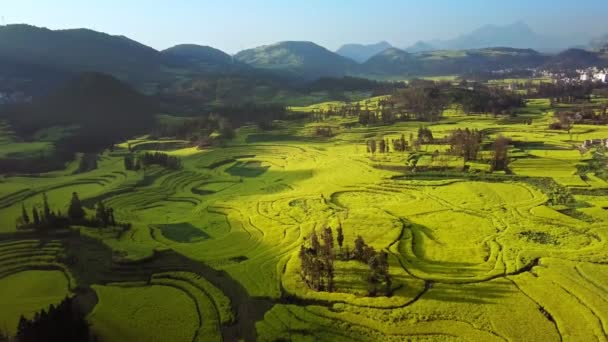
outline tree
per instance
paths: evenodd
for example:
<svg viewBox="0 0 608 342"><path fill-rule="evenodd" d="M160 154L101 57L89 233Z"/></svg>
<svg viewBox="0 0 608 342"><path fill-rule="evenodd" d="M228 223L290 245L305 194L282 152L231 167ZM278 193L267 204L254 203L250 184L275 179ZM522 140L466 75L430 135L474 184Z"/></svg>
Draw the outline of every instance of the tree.
<svg viewBox="0 0 608 342"><path fill-rule="evenodd" d="M114 215L114 209L112 208L108 208L107 210L109 218L109 224L113 226L116 226L116 221Z"/></svg>
<svg viewBox="0 0 608 342"><path fill-rule="evenodd" d="M337 239L338 245L340 249L341 250L342 250L344 238L343 231L341 224L340 224L337 229Z"/></svg>
<svg viewBox="0 0 608 342"><path fill-rule="evenodd" d="M493 150L492 171L508 171L508 166L509 162L508 155L508 148L511 140L501 135L499 135L495 141L493 145Z"/></svg>
<svg viewBox="0 0 608 342"><path fill-rule="evenodd" d="M104 226L102 227L107 227L110 222L109 217L109 213L102 201L99 201L96 207L96 215L95 217L98 222Z"/></svg>
<svg viewBox="0 0 608 342"><path fill-rule="evenodd" d="M369 287L368 288L368 294L371 296L375 296L377 292L377 285L379 281L379 274L378 276L380 266L380 262L378 256L372 256L368 262L369 269L368 282Z"/></svg>
<svg viewBox="0 0 608 342"><path fill-rule="evenodd" d="M326 227L323 233L322 238L324 245L323 244L323 249L325 256L331 257L333 254L334 242L333 237L333 233L331 227Z"/></svg>
<svg viewBox="0 0 608 342"><path fill-rule="evenodd" d="M369 150L373 155L375 153L377 148L376 141L374 139L370 139L368 142Z"/></svg>
<svg viewBox="0 0 608 342"><path fill-rule="evenodd" d="M360 235L356 238L353 253L354 258L358 260L363 260L364 252L366 245L362 237Z"/></svg>
<svg viewBox="0 0 608 342"><path fill-rule="evenodd" d="M49 206L47 194L45 193L42 194L43 198L43 215L42 219L45 221L47 221L51 220L52 216L53 216Z"/></svg>
<svg viewBox="0 0 608 342"><path fill-rule="evenodd" d="M385 143L384 139L381 139L379 142L379 146L378 146L380 154L381 153L385 153L386 151L386 147L387 147Z"/></svg>
<svg viewBox="0 0 608 342"><path fill-rule="evenodd" d="M82 204L76 192L72 192L72 197L68 210L68 217L73 220L83 220L85 217L85 212L82 206Z"/></svg>
<svg viewBox="0 0 608 342"><path fill-rule="evenodd" d="M311 245L311 249L314 255L317 255L320 251L320 244L316 230L313 229L313 231L310 236Z"/></svg>
<svg viewBox="0 0 608 342"><path fill-rule="evenodd" d="M23 222L27 225L31 224L30 223L30 220L29 215L28 215L24 204L22 202L22 213L21 218L22 216Z"/></svg>
<svg viewBox="0 0 608 342"><path fill-rule="evenodd" d="M129 154L124 157L124 166L125 170L134 170L134 161L133 156Z"/></svg>
<svg viewBox="0 0 608 342"><path fill-rule="evenodd" d="M462 156L465 163L471 160L476 160L481 147L482 137L482 133L475 129L471 130L467 128L463 130L459 128L451 133L451 134L448 138L448 142L450 145L450 153L458 156Z"/></svg>
<svg viewBox="0 0 608 342"><path fill-rule="evenodd" d="M32 210L32 215L33 221L35 225L39 225L41 221L40 218L38 211L36 207L33 207Z"/></svg>

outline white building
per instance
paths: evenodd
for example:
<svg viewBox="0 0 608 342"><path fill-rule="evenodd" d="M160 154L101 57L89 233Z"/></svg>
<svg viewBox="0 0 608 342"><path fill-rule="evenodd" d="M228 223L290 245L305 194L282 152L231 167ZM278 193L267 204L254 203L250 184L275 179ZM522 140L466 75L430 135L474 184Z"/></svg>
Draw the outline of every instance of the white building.
<svg viewBox="0 0 608 342"><path fill-rule="evenodd" d="M594 80L604 83L608 83L608 73L604 72L602 72L594 74Z"/></svg>

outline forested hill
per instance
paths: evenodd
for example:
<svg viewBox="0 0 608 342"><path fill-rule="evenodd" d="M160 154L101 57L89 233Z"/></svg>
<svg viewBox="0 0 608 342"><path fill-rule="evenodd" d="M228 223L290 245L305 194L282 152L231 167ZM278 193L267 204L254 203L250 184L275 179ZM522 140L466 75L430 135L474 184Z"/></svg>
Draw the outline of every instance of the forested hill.
<svg viewBox="0 0 608 342"><path fill-rule="evenodd" d="M358 68L358 64L350 59L341 56L311 42L295 42L284 42L243 51L234 56L237 60L257 68L290 74L305 79L311 80L326 76L343 76L355 72Z"/></svg>
<svg viewBox="0 0 608 342"><path fill-rule="evenodd" d="M131 79L135 80L143 78L154 77L161 67L161 55L153 49L123 36L114 36L86 29L56 30L57 31L26 25L9 25L0 27L0 58L66 72L75 72L94 71L120 75L125 79Z"/></svg>
<svg viewBox="0 0 608 342"><path fill-rule="evenodd" d="M3 116L9 120L13 129L21 135L26 136L40 129L55 126L75 125L79 127L71 139L78 142L74 148L80 151L95 150L132 135L145 132L152 127L157 107L155 101L139 93L125 83L109 75L97 73L84 73L69 81L66 85L47 96L30 103L11 107L4 111Z"/></svg>

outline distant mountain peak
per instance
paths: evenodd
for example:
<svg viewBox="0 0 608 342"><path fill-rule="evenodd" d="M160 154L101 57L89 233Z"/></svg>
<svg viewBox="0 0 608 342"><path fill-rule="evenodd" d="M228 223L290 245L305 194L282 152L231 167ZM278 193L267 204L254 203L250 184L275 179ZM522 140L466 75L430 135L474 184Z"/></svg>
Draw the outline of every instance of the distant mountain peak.
<svg viewBox="0 0 608 342"><path fill-rule="evenodd" d="M359 63L363 63L372 57L385 50L393 47L391 44L385 41L383 41L373 44L346 44L339 48L336 52L337 54L355 61Z"/></svg>
<svg viewBox="0 0 608 342"><path fill-rule="evenodd" d="M410 46L405 49L406 52L413 53L423 52L435 50L437 49L432 45L428 43L421 41L417 41L417 42Z"/></svg>
<svg viewBox="0 0 608 342"><path fill-rule="evenodd" d="M525 21L521 20L509 24L503 25L489 24L462 35L450 40L439 40L430 42L436 49L447 50L458 50L475 49L504 46L516 48L527 48L549 50L562 49L576 44L575 40L571 38L562 38L544 35L536 33Z"/></svg>

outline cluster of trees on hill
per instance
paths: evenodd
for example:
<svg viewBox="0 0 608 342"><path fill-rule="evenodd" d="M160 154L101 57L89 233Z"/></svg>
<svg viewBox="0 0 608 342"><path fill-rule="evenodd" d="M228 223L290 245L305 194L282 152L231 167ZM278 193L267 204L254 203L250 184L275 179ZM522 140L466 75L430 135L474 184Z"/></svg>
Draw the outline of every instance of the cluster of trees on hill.
<svg viewBox="0 0 608 342"><path fill-rule="evenodd" d="M358 236L354 242L354 247L351 252L344 244L344 237L342 227L338 226L336 239L339 249L335 251L333 232L331 227L324 228L320 238L314 230L301 246L299 257L301 264L301 278L311 290L331 292L335 291L335 262L338 258L343 261L356 260L369 265L369 272L366 280L368 283L368 295L377 296L380 287L384 284L384 295L391 295L392 281L389 272L388 254L384 251L378 252L366 244L362 237Z"/></svg>
<svg viewBox="0 0 608 342"><path fill-rule="evenodd" d="M173 137L177 139L189 140L195 143L199 146L206 146L211 144L211 135L216 132L220 134L222 139L232 139L235 133L232 123L225 117L213 113L208 115L189 118L183 118L180 123L158 123L152 131L151 136L162 137Z"/></svg>
<svg viewBox="0 0 608 342"><path fill-rule="evenodd" d="M518 94L498 88L489 87L473 83L464 82L459 85L454 85L448 82L437 82L422 80L413 80L405 87L399 87L389 96L379 100L376 107L372 107L370 102L348 104L341 106L333 106L326 110L317 110L312 113L317 122L328 116L357 117L361 125L380 124L390 124L400 121L412 120L433 122L441 118L447 108L456 107L468 114L477 113L491 113L495 115L513 115L514 109L524 106L524 99Z"/></svg>
<svg viewBox="0 0 608 342"><path fill-rule="evenodd" d="M181 162L180 158L175 156L171 156L165 153L159 152L149 153L151 152L147 152L139 155L138 159L144 167L152 165L159 165L170 169L177 170L181 168Z"/></svg>
<svg viewBox="0 0 608 342"><path fill-rule="evenodd" d="M334 136L334 132L332 127L330 126L317 126L319 127L315 127L314 132L315 135L319 137L330 137Z"/></svg>
<svg viewBox="0 0 608 342"><path fill-rule="evenodd" d="M450 98L449 103L459 105L462 110L467 114L476 113L490 113L494 115L512 115L515 108L523 107L525 104L523 97L515 93L503 90L499 88L483 86L478 84L470 87L464 82L461 86L451 89L449 93Z"/></svg>
<svg viewBox="0 0 608 342"><path fill-rule="evenodd" d="M574 124L603 125L608 124L608 106L606 105L599 106L599 108L587 107L583 105L575 108L564 110L557 110L554 115L556 121L550 124L549 128L552 129L565 130L569 132L573 127Z"/></svg>
<svg viewBox="0 0 608 342"><path fill-rule="evenodd" d="M345 92L360 91L371 91L372 96L388 95L392 93L397 89L406 87L406 82L382 82L364 78L352 77L347 76L342 78L323 77L306 85L303 89L307 92L315 92L326 91L332 93L338 94L338 97Z"/></svg>
<svg viewBox="0 0 608 342"><path fill-rule="evenodd" d="M68 207L67 214L63 214L60 210L55 211L51 209L46 193L42 193L42 209L39 210L37 206L32 206L31 211L26 208L25 204L22 204L22 208L21 215L17 218L16 223L17 229L33 229L41 232L45 232L50 230L66 228L72 225L79 225L91 227L107 227L111 226L126 229L130 227L130 223L120 223L115 220L113 208L106 207L101 200L97 203L94 217L87 217L86 213L77 193L74 191Z"/></svg>
<svg viewBox="0 0 608 342"><path fill-rule="evenodd" d="M579 100L583 100L588 101L594 89L598 87L597 85L592 82L574 83L557 82L553 83L541 83L536 88L536 97L543 98L549 98L552 106L559 103L568 104L574 103Z"/></svg>
<svg viewBox="0 0 608 342"><path fill-rule="evenodd" d="M227 118L238 125L251 122L255 122L260 128L264 129L271 128L273 120L282 120L287 118L288 112L287 107L281 104L263 104L248 103L241 105L230 105L214 107L213 112Z"/></svg>
<svg viewBox="0 0 608 342"><path fill-rule="evenodd" d="M93 340L93 336L90 332L89 324L86 320L85 316L76 306L73 298L67 297L57 306L52 305L46 310L42 310L36 313L32 319L28 319L23 316L20 317L15 341L20 342L62 341L63 342L84 342Z"/></svg>
<svg viewBox="0 0 608 342"><path fill-rule="evenodd" d="M422 145L427 144L449 145L447 153L455 156L462 157L465 165L470 161L477 160L482 149L482 145L485 135L483 131L467 128L463 129L459 128L453 131L446 138L435 138L430 128L426 127L419 127L416 140L411 132L408 142L403 134L397 139L392 139L392 152L390 146L389 139L370 139L366 141L366 146L367 152L372 154L379 153L401 152L412 151L416 152L420 150ZM511 140L503 136L499 135L492 144L492 159L489 161L491 166L491 171L504 171L509 172L509 147ZM411 155L412 166L416 167L417 161L417 156ZM437 149L433 154L433 160L441 155Z"/></svg>
<svg viewBox="0 0 608 342"><path fill-rule="evenodd" d="M131 154L126 155L124 158L124 165L126 170L138 171L143 168L152 165L158 165L170 169L175 170L179 170L182 166L180 158L175 156L171 156L165 153L159 152L146 152L135 157Z"/></svg>
<svg viewBox="0 0 608 342"><path fill-rule="evenodd" d="M373 154L377 152L382 153L390 153L392 144L392 152L403 152L415 150L419 150L421 145L424 144L443 143L442 141L438 141L433 137L433 133L429 128L421 126L418 130L417 135L417 139L414 139L414 136L411 132L408 141L403 134L397 139L393 139L390 141L387 139L370 139L366 141L367 152Z"/></svg>

